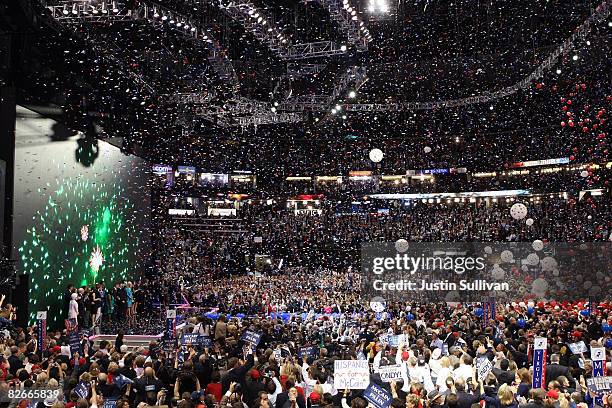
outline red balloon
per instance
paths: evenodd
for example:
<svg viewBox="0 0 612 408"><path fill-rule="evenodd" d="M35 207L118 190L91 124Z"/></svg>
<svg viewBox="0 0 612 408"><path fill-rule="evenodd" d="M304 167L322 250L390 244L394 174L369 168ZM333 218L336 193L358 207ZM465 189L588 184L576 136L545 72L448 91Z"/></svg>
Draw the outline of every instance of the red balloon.
<svg viewBox="0 0 612 408"><path fill-rule="evenodd" d="M568 123L568 124L570 127L574 127L574 123L571 119Z"/></svg>
<svg viewBox="0 0 612 408"><path fill-rule="evenodd" d="M565 127L566 126L566 122L562 121L561 124L562 127Z"/></svg>
<svg viewBox="0 0 612 408"><path fill-rule="evenodd" d="M572 155L568 158L570 158L570 161L574 161L575 160L575 156L573 155Z"/></svg>
<svg viewBox="0 0 612 408"><path fill-rule="evenodd" d="M572 100L571 99L567 101L567 105L571 105L572 104Z"/></svg>
<svg viewBox="0 0 612 408"><path fill-rule="evenodd" d="M541 84L543 83L539 83L535 85L537 86L536 87L537 89L541 89L543 85Z"/></svg>
<svg viewBox="0 0 612 408"><path fill-rule="evenodd" d="M562 108L563 111L567 111L568 107L564 105Z"/></svg>

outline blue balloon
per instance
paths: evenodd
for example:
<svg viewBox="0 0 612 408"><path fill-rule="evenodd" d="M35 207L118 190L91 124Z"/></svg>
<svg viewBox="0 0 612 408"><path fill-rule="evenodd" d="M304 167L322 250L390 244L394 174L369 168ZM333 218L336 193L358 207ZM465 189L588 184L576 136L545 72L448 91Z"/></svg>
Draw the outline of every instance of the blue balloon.
<svg viewBox="0 0 612 408"><path fill-rule="evenodd" d="M518 327L523 328L525 327L526 323L525 319L521 318L517 320L517 323Z"/></svg>
<svg viewBox="0 0 612 408"><path fill-rule="evenodd" d="M605 321L602 325L602 328L605 333L611 332L612 330L612 326L611 326L606 322ZM608 339L611 340L612 340L612 339Z"/></svg>
<svg viewBox="0 0 612 408"><path fill-rule="evenodd" d="M482 317L484 313L484 310L481 308L477 308L473 310L475 311L474 312L475 316L480 317Z"/></svg>
<svg viewBox="0 0 612 408"><path fill-rule="evenodd" d="M588 309L585 309L580 312L581 315L587 317L585 316L589 316L590 313Z"/></svg>
<svg viewBox="0 0 612 408"><path fill-rule="evenodd" d="M527 313L530 315L534 313L534 308L532 307L528 307L527 309Z"/></svg>
<svg viewBox="0 0 612 408"><path fill-rule="evenodd" d="M408 321L410 321L414 320L414 315L411 313L407 313L406 317Z"/></svg>
<svg viewBox="0 0 612 408"><path fill-rule="evenodd" d="M306 320L306 319L308 315L308 313L305 313L305 312L301 314L301 318L302 320Z"/></svg>
<svg viewBox="0 0 612 408"><path fill-rule="evenodd" d="M242 319L246 316L245 315L244 313L237 313L236 316L237 318Z"/></svg>
<svg viewBox="0 0 612 408"><path fill-rule="evenodd" d="M290 320L291 316L291 314L287 312L283 312L285 313L281 313L280 316L283 321L284 322L288 322Z"/></svg>
<svg viewBox="0 0 612 408"><path fill-rule="evenodd" d="M610 339L607 339L605 343L605 347L610 349L611 347L612 349L612 338L608 338Z"/></svg>

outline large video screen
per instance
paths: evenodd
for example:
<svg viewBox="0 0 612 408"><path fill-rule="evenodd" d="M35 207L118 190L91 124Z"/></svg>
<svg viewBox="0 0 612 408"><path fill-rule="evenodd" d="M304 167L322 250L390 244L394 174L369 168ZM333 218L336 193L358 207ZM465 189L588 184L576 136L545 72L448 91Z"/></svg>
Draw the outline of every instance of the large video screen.
<svg viewBox="0 0 612 408"><path fill-rule="evenodd" d="M148 184L150 164L140 158L125 155L115 146L70 130L61 124L22 107L18 107L16 129L15 184L14 192L15 212L13 231L14 241L14 255L20 262L19 271L29 275L29 322L34 322L36 311L48 310L48 323L55 326L61 324L65 316L64 293L69 283L78 287L103 281L108 289L117 281L137 279L144 271L149 251L148 225L150 206L150 191Z"/></svg>

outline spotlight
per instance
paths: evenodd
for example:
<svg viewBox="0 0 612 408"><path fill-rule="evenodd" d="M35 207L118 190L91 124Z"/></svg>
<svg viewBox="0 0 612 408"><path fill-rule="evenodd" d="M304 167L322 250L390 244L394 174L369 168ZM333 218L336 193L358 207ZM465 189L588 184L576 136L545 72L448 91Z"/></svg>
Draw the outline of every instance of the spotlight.
<svg viewBox="0 0 612 408"><path fill-rule="evenodd" d="M262 25L267 25L267 20L263 20Z"/></svg>
<svg viewBox="0 0 612 408"><path fill-rule="evenodd" d="M117 2L115 1L113 1L112 6L113 8L112 9L113 13L117 14L118 12L119 14L119 8L118 10Z"/></svg>
<svg viewBox="0 0 612 408"><path fill-rule="evenodd" d="M183 24L181 21L178 21L176 25L176 26L180 28Z"/></svg>
<svg viewBox="0 0 612 408"><path fill-rule="evenodd" d="M107 5L106 7L106 2L102 2L101 11L103 14L107 14L108 12Z"/></svg>
<svg viewBox="0 0 612 408"><path fill-rule="evenodd" d="M590 46L591 44L590 40L587 40L586 43L587 46Z"/></svg>
<svg viewBox="0 0 612 408"><path fill-rule="evenodd" d="M346 120L348 118L346 117L348 116L344 115L343 114L342 119Z"/></svg>
<svg viewBox="0 0 612 408"><path fill-rule="evenodd" d="M335 108L332 108L331 113L335 115L337 112Z"/></svg>
<svg viewBox="0 0 612 408"><path fill-rule="evenodd" d="M72 10L72 14L74 15L78 15L77 5L75 4L73 4Z"/></svg>
<svg viewBox="0 0 612 408"><path fill-rule="evenodd" d="M259 17L259 13L255 13L253 16L253 18L258 18Z"/></svg>
<svg viewBox="0 0 612 408"><path fill-rule="evenodd" d="M196 27L192 26L191 28L191 32L195 32L196 31Z"/></svg>
<svg viewBox="0 0 612 408"><path fill-rule="evenodd" d="M556 72L557 75L561 74L561 69L557 69Z"/></svg>
<svg viewBox="0 0 612 408"><path fill-rule="evenodd" d="M356 10L352 10L351 13L354 17L356 14Z"/></svg>
<svg viewBox="0 0 612 408"><path fill-rule="evenodd" d="M161 19L163 20L161 21L165 21L169 18L167 17L169 16L163 15Z"/></svg>
<svg viewBox="0 0 612 408"><path fill-rule="evenodd" d="M262 19L264 18L260 17L257 19L258 23L260 23L264 20Z"/></svg>
<svg viewBox="0 0 612 408"><path fill-rule="evenodd" d="M612 21L609 21L608 23L608 27L611 27L612 29Z"/></svg>
<svg viewBox="0 0 612 408"><path fill-rule="evenodd" d="M184 24L184 29L187 30L190 28L189 24Z"/></svg>
<svg viewBox="0 0 612 408"><path fill-rule="evenodd" d="M341 111L342 108L341 105L337 104L335 107L335 108L337 111Z"/></svg>
<svg viewBox="0 0 612 408"><path fill-rule="evenodd" d="M278 102L275 101L274 104L275 107L279 106Z"/></svg>
<svg viewBox="0 0 612 408"><path fill-rule="evenodd" d="M354 91L350 91L348 95L350 99L351 98L352 99L356 97L356 92Z"/></svg>
<svg viewBox="0 0 612 408"><path fill-rule="evenodd" d="M251 8L248 12L248 15L251 16L253 15L255 11L252 9Z"/></svg>
<svg viewBox="0 0 612 408"><path fill-rule="evenodd" d="M358 19L356 15L354 15L351 17L353 21L357 21Z"/></svg>
<svg viewBox="0 0 612 408"><path fill-rule="evenodd" d="M204 35L203 38L204 40L208 40L208 36L206 35Z"/></svg>
<svg viewBox="0 0 612 408"><path fill-rule="evenodd" d="M272 107L271 110L274 114L277 110L276 107Z"/></svg>
<svg viewBox="0 0 612 408"><path fill-rule="evenodd" d="M342 45L340 48L341 51L344 52L347 50L347 46L346 45Z"/></svg>
<svg viewBox="0 0 612 408"><path fill-rule="evenodd" d="M173 25L174 23L175 25L175 20L174 19L170 19L169 24Z"/></svg>
<svg viewBox="0 0 612 408"><path fill-rule="evenodd" d="M97 15L99 14L99 10L93 6L91 6L92 8L92 13L93 15Z"/></svg>
<svg viewBox="0 0 612 408"><path fill-rule="evenodd" d="M68 15L69 13L68 8L67 10L67 6L66 3L63 7L63 12L62 10L63 15Z"/></svg>
<svg viewBox="0 0 612 408"><path fill-rule="evenodd" d="M571 58L575 61L577 61L579 57L577 56L579 55L575 55Z"/></svg>

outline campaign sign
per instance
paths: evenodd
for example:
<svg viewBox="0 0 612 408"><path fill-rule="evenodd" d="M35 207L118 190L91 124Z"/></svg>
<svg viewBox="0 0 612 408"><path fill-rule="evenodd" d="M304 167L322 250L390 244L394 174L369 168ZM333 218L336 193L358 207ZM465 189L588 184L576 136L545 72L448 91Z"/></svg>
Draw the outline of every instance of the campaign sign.
<svg viewBox="0 0 612 408"><path fill-rule="evenodd" d="M382 381L389 383L395 381L400 381L403 379L402 372L402 365L391 365L389 366L384 366L379 368L378 372L380 376Z"/></svg>
<svg viewBox="0 0 612 408"><path fill-rule="evenodd" d="M199 335L196 333L184 333L181 339L181 342L183 346L187 345L191 345L196 346L198 343L198 339Z"/></svg>
<svg viewBox="0 0 612 408"><path fill-rule="evenodd" d="M105 398L103 403L103 407L101 408L115 408L118 400L117 399Z"/></svg>
<svg viewBox="0 0 612 408"><path fill-rule="evenodd" d="M80 339L78 333L78 331L73 331L71 332L70 332L68 340L69 340L70 351L72 356L74 357L75 353L80 353L81 343L80 344Z"/></svg>
<svg viewBox="0 0 612 408"><path fill-rule="evenodd" d="M248 342L254 345L258 345L261 339L261 333L258 333L251 330L248 330L243 333L241 340Z"/></svg>
<svg viewBox="0 0 612 408"><path fill-rule="evenodd" d="M47 311L37 311L37 323L38 347L38 351L41 355L45 347L46 335L46 327Z"/></svg>
<svg viewBox="0 0 612 408"><path fill-rule="evenodd" d="M546 363L547 342L547 338L543 337L537 337L534 339L533 356L533 377L532 388L541 388L545 387Z"/></svg>
<svg viewBox="0 0 612 408"><path fill-rule="evenodd" d="M370 378L369 365L367 360L336 360L334 363L334 385L336 389L364 389L370 384Z"/></svg>
<svg viewBox="0 0 612 408"><path fill-rule="evenodd" d="M594 378L599 378L604 377L606 369L606 349L603 347L592 347L591 350L592 370L592 374ZM601 397L597 397L595 400L595 404L602 406L603 405L603 401Z"/></svg>
<svg viewBox="0 0 612 408"><path fill-rule="evenodd" d="M171 341L175 339L176 335L176 310L172 309L168 309L166 313L166 330L165 328L166 334L166 339L170 340Z"/></svg>
<svg viewBox="0 0 612 408"><path fill-rule="evenodd" d="M595 377L586 379L588 389L592 392L599 395L612 391L612 376L603 376L599 377Z"/></svg>
<svg viewBox="0 0 612 408"><path fill-rule="evenodd" d="M388 391L373 383L367 387L363 393L363 397L372 404L375 408L388 408L391 404L393 397Z"/></svg>
<svg viewBox="0 0 612 408"><path fill-rule="evenodd" d="M568 344L568 345L573 354L579 354L587 352L587 347L583 340L579 342Z"/></svg>
<svg viewBox="0 0 612 408"><path fill-rule="evenodd" d="M315 358L318 356L319 352L319 348L316 346L308 346L304 347L301 347L298 351L298 356L299 358L306 357L311 357Z"/></svg>
<svg viewBox="0 0 612 408"><path fill-rule="evenodd" d="M89 390L90 384L83 381L80 381L74 389L74 391L78 396L78 397L86 400L89 394Z"/></svg>
<svg viewBox="0 0 612 408"><path fill-rule="evenodd" d="M478 370L477 375L479 380L483 380L484 381L488 375L492 371L493 365L488 359L484 359L477 369Z"/></svg>

